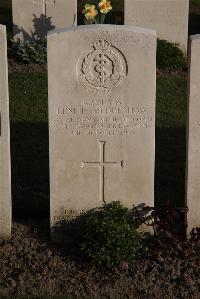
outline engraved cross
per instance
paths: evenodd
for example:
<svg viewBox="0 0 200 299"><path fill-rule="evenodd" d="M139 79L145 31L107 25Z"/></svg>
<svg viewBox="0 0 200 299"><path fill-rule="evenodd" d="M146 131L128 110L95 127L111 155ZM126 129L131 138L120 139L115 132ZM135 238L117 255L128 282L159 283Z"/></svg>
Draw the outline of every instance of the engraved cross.
<svg viewBox="0 0 200 299"><path fill-rule="evenodd" d="M88 162L82 161L81 163L81 167L84 168L92 167L97 168L97 166L100 170L100 202L103 203L107 203L105 202L104 193L105 181L104 179L105 167L119 167L123 168L123 159L122 161L114 162L105 162L105 147L106 141L99 141L100 153L100 161L98 162Z"/></svg>

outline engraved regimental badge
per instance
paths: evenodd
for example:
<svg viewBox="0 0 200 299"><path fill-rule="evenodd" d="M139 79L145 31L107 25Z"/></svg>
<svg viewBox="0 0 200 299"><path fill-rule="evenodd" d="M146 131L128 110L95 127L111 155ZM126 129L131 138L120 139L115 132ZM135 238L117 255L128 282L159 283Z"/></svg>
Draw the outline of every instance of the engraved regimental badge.
<svg viewBox="0 0 200 299"><path fill-rule="evenodd" d="M80 57L77 67L77 72L78 80L85 89L89 92L96 94L104 94L109 93L112 89L125 81L127 73L127 66L125 58L119 50L110 44L106 39L100 39L94 43L92 48L90 52Z"/></svg>

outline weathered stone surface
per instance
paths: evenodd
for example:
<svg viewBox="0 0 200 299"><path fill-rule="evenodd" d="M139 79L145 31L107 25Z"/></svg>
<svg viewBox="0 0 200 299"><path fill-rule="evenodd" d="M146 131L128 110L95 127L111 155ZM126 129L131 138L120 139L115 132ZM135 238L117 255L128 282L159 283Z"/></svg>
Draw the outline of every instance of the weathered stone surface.
<svg viewBox="0 0 200 299"><path fill-rule="evenodd" d="M188 232L194 227L200 226L200 62L199 58L200 50L200 35L191 36L190 45L190 69L188 97L188 117L187 140L187 174L186 178L187 196L186 202L189 209L188 216Z"/></svg>
<svg viewBox="0 0 200 299"><path fill-rule="evenodd" d="M129 208L142 204L154 206L154 180L155 104L156 74L156 36L155 31L132 27L105 25L94 25L55 31L50 32L48 38L49 107L50 160L51 210L51 222L52 232L59 221L71 219L85 211L113 201L120 201Z"/></svg>
<svg viewBox="0 0 200 299"><path fill-rule="evenodd" d="M189 0L125 0L125 24L128 25L139 26L141 27L154 29L157 33L158 38L167 40L174 43L178 43L182 50L186 52L187 51L188 35L188 27L189 5Z"/></svg>
<svg viewBox="0 0 200 299"><path fill-rule="evenodd" d="M15 39L27 40L31 40L35 38L42 38L46 37L48 31L58 28L69 26L76 25L77 4L77 0L16 0L12 0L13 22L13 31Z"/></svg>
<svg viewBox="0 0 200 299"><path fill-rule="evenodd" d="M9 117L9 109L8 86L8 78L7 55L6 27L1 25L0 26L0 239L5 239L10 237L11 233L11 185L10 162L10 140Z"/></svg>

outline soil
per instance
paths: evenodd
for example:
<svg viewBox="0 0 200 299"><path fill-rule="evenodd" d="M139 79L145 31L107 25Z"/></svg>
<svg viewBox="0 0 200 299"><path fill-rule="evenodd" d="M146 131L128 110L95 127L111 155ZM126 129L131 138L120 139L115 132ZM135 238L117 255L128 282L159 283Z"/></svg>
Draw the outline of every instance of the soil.
<svg viewBox="0 0 200 299"><path fill-rule="evenodd" d="M158 76L159 75L163 75L172 77L181 76L186 77L188 73L187 69L183 70L174 69L173 71L173 69L169 70L171 69L167 70L162 70L157 68L156 72Z"/></svg>
<svg viewBox="0 0 200 299"><path fill-rule="evenodd" d="M45 64L39 64L33 63L25 64L21 62L19 62L13 59L9 59L8 61L8 65L9 73L14 72L46 72L47 70L47 65Z"/></svg>
<svg viewBox="0 0 200 299"><path fill-rule="evenodd" d="M20 221L15 222L13 226L12 238L8 241L0 241L0 297L24 296L25 299L29 296L50 296L57 298L65 295L65 298L160 298L200 298L200 279L199 274L200 264L199 247L192 255L184 256L183 255L170 257L170 255L162 258L155 254L155 250L147 256L139 260L136 260L130 263L123 263L118 267L111 270L100 269L96 269L79 258L68 254L67 249L52 244L49 240L48 222L46 220L34 222L30 220L23 223Z"/></svg>

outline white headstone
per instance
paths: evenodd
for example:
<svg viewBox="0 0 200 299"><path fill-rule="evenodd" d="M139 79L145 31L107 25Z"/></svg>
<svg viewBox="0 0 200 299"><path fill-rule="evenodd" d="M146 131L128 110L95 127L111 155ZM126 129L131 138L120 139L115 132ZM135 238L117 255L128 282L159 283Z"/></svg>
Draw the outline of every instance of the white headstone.
<svg viewBox="0 0 200 299"><path fill-rule="evenodd" d="M50 145L50 175L51 197L51 226L53 232L56 225L63 220L70 220L85 211L113 201L120 201L126 206L131 208L135 205L144 204L150 206L154 206L154 185L155 101L156 79L156 36L155 31L132 27L108 25L90 25L66 29L62 31L52 31L48 36L48 65L49 87L49 123Z"/></svg>
<svg viewBox="0 0 200 299"><path fill-rule="evenodd" d="M0 25L0 239L5 239L10 237L11 233L11 188L10 153L10 140L9 117L9 108L8 85L8 77L7 54L6 26Z"/></svg>
<svg viewBox="0 0 200 299"><path fill-rule="evenodd" d="M125 0L125 25L131 25L154 29L157 33L158 38L166 40L173 43L177 43L184 52L188 51L187 50L188 36L188 28L189 6L189 0Z"/></svg>
<svg viewBox="0 0 200 299"><path fill-rule="evenodd" d="M13 24L13 32L15 39L26 40L31 40L35 38L45 38L48 31L58 28L62 28L68 26L76 25L77 4L77 0L12 0Z"/></svg>
<svg viewBox="0 0 200 299"><path fill-rule="evenodd" d="M187 140L187 174L186 178L187 196L186 200L189 211L188 214L188 233L194 227L200 226L200 35L191 36L190 43L190 66L189 70L190 74L188 88L189 86L188 95L188 117Z"/></svg>

